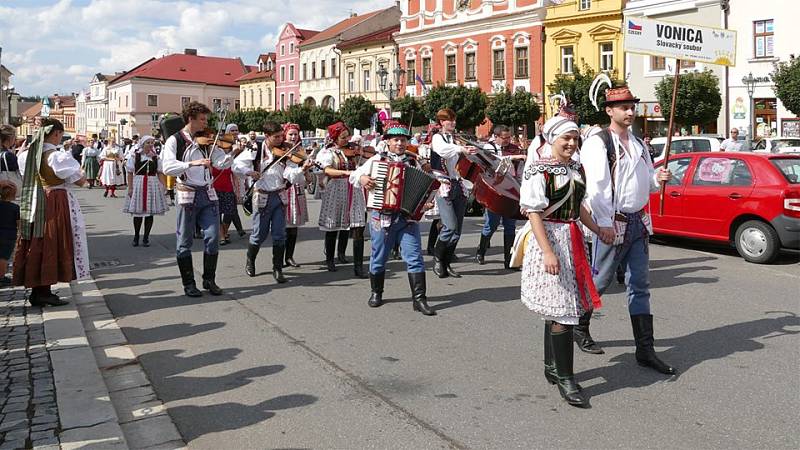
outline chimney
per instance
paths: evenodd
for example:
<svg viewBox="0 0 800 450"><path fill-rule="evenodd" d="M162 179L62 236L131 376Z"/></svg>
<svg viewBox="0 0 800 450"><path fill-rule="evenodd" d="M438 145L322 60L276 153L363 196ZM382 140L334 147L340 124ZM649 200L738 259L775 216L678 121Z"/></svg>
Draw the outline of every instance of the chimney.
<svg viewBox="0 0 800 450"><path fill-rule="evenodd" d="M350 18L357 17L357 13L355 12L351 12L350 14Z"/></svg>
<svg viewBox="0 0 800 450"><path fill-rule="evenodd" d="M197 56L197 49L187 48L185 48L184 53L186 55L190 55Z"/></svg>

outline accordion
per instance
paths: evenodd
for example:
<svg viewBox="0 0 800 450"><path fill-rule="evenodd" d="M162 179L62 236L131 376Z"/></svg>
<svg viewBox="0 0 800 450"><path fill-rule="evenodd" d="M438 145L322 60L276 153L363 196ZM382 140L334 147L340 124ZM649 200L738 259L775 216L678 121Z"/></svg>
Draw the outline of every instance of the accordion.
<svg viewBox="0 0 800 450"><path fill-rule="evenodd" d="M438 188L440 183L431 175L418 168L409 166L403 163L379 160L372 163L370 177L376 180L376 187L368 194L367 208L378 210L384 213L394 213L399 212L416 221L420 220L424 213L424 206L433 191Z"/></svg>

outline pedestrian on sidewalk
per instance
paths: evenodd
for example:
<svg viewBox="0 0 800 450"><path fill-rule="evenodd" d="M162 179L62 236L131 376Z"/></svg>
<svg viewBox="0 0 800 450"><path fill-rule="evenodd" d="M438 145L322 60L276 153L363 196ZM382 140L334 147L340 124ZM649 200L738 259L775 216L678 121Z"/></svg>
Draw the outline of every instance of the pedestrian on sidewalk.
<svg viewBox="0 0 800 450"><path fill-rule="evenodd" d="M0 287L10 286L11 280L7 275L8 267L8 263L12 255L17 237L20 217L20 208L14 201L17 194L17 186L13 182L6 180L0 180L0 278Z"/></svg>
<svg viewBox="0 0 800 450"><path fill-rule="evenodd" d="M56 306L68 303L51 292L51 286L55 283L86 279L90 277L88 250L84 220L78 200L72 191L72 186L83 186L86 182L79 163L69 154L57 150L64 132L64 126L58 119L44 117L40 128L31 145L25 161L26 165L22 191L20 236L14 259L13 285L31 288L30 303L35 306L51 305Z"/></svg>
<svg viewBox="0 0 800 450"><path fill-rule="evenodd" d="M165 188L166 181L163 173L162 160L156 153L154 145L155 140L152 136L146 135L141 139L132 156L126 160L126 169L129 188L127 192L126 202L123 212L133 216L134 234L132 245L135 247L139 246L140 230L144 221L144 236L142 242L143 247L149 247L149 237L154 221L154 215L164 215L169 208L166 201Z"/></svg>

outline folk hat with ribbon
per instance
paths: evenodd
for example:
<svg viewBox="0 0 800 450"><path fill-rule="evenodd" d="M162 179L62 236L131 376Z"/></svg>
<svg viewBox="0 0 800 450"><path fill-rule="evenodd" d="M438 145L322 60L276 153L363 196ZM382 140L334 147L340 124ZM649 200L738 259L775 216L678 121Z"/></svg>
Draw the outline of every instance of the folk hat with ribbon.
<svg viewBox="0 0 800 450"><path fill-rule="evenodd" d="M346 130L349 130L347 126L342 122L340 121L328 126L327 131L329 137L331 141L336 141L342 132Z"/></svg>
<svg viewBox="0 0 800 450"><path fill-rule="evenodd" d="M292 123L285 123L283 126L284 135L285 134L289 132L289 130L293 129L299 132L300 128L298 124Z"/></svg>
<svg viewBox="0 0 800 450"><path fill-rule="evenodd" d="M605 101L601 103L603 107L621 103L637 103L641 100L635 97L627 86L622 86L620 87L610 88L605 91Z"/></svg>
<svg viewBox="0 0 800 450"><path fill-rule="evenodd" d="M388 139L393 137L402 136L408 138L411 136L409 128L403 124L397 122L389 123L385 129L383 136L383 139Z"/></svg>

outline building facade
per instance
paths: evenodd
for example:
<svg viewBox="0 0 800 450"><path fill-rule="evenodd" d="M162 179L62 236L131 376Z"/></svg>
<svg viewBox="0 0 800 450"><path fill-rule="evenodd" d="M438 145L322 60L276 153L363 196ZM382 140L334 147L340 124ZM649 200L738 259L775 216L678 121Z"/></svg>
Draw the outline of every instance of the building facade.
<svg viewBox="0 0 800 450"><path fill-rule="evenodd" d="M664 77L675 73L675 60L660 57L627 53L625 57L626 72L631 90L642 100L637 107L637 117L633 127L636 134L641 135L647 134L653 137L666 135L668 126L668 112L662 112L661 107L655 95L655 87ZM716 28L725 28L725 15L718 0L628 0L624 12L625 17L639 17L698 25ZM720 79L720 91L724 96L726 89L726 71L724 66L681 61L681 73L710 70ZM723 107L718 119L695 130L686 130L687 132L724 134L726 127L726 113Z"/></svg>
<svg viewBox="0 0 800 450"><path fill-rule="evenodd" d="M320 32L300 44L300 93L303 103L312 106L318 105L336 110L340 104L341 94L340 73L341 51L336 47L338 43L374 33L397 24L400 18L400 9L396 6L360 15L354 15Z"/></svg>
<svg viewBox="0 0 800 450"><path fill-rule="evenodd" d="M11 110L12 104L11 106L12 89L11 78L14 74L3 65L0 65L0 124L9 124L11 119L14 115Z"/></svg>
<svg viewBox="0 0 800 450"><path fill-rule="evenodd" d="M736 66L730 68L728 78L728 95L729 101L726 110L731 128L738 128L743 136L747 133L749 124L753 126L753 136L758 137L780 136L789 137L800 137L800 120L797 115L787 110L774 92L774 85L770 75L776 62L787 62L793 57L800 57L800 30L794 22L793 15L788 13L797 7L796 2L789 0L773 0L753 3L745 0L731 0L729 4L728 28L737 30L737 45ZM747 88L742 79L751 73L756 80L751 108Z"/></svg>
<svg viewBox="0 0 800 450"><path fill-rule="evenodd" d="M105 138L109 136L108 121L109 117L108 108L109 103L108 94L108 84L110 80L122 74L115 75L96 73L90 82L88 97L89 96L86 107L86 132L89 137L96 133L100 138Z"/></svg>
<svg viewBox="0 0 800 450"><path fill-rule="evenodd" d="M623 56L623 37L621 28L623 13L624 0L566 0L558 2L548 2L544 24L546 30L544 67L545 87L553 82L557 74L572 74L575 68L582 69L586 64L596 72L603 71L609 73L612 78L624 79L627 73ZM546 115L553 115L552 106L546 101ZM556 93L547 90L548 96Z"/></svg>
<svg viewBox="0 0 800 450"><path fill-rule="evenodd" d="M280 33L276 46L275 93L275 101L276 109L284 109L293 104L300 102L300 44L316 35L318 31L297 28L291 23L286 23Z"/></svg>
<svg viewBox="0 0 800 450"><path fill-rule="evenodd" d="M205 104L214 112L237 108L239 104L239 84L235 81L249 71L239 58L229 58L198 56L194 50L188 49L184 54L173 54L158 58L152 58L133 69L111 80L108 85L108 94L109 109L108 126L111 139L128 138L135 134L152 134L157 130L160 117L166 113L180 113L185 105L192 101L198 101Z"/></svg>
<svg viewBox="0 0 800 450"><path fill-rule="evenodd" d="M275 53L261 54L255 67L249 67L250 71L237 79L236 81L239 85L239 102L240 108L244 110L261 109L269 111L274 111L276 103L275 99L276 89L274 75L276 66L275 59L276 61Z"/></svg>
<svg viewBox="0 0 800 450"><path fill-rule="evenodd" d="M87 102L89 98L89 94L82 90L76 97L76 137L81 139L87 137Z"/></svg>
<svg viewBox="0 0 800 450"><path fill-rule="evenodd" d="M341 52L341 68L340 75L342 86L341 100L345 101L348 97L361 96L369 100L379 109L390 108L390 99L388 93L381 89L381 78L379 73L386 72L385 88L397 88L405 81L404 76L398 80L394 80L394 73L398 66L399 59L397 49L392 35L400 30L399 24L388 28L365 36L342 42L336 46Z"/></svg>

